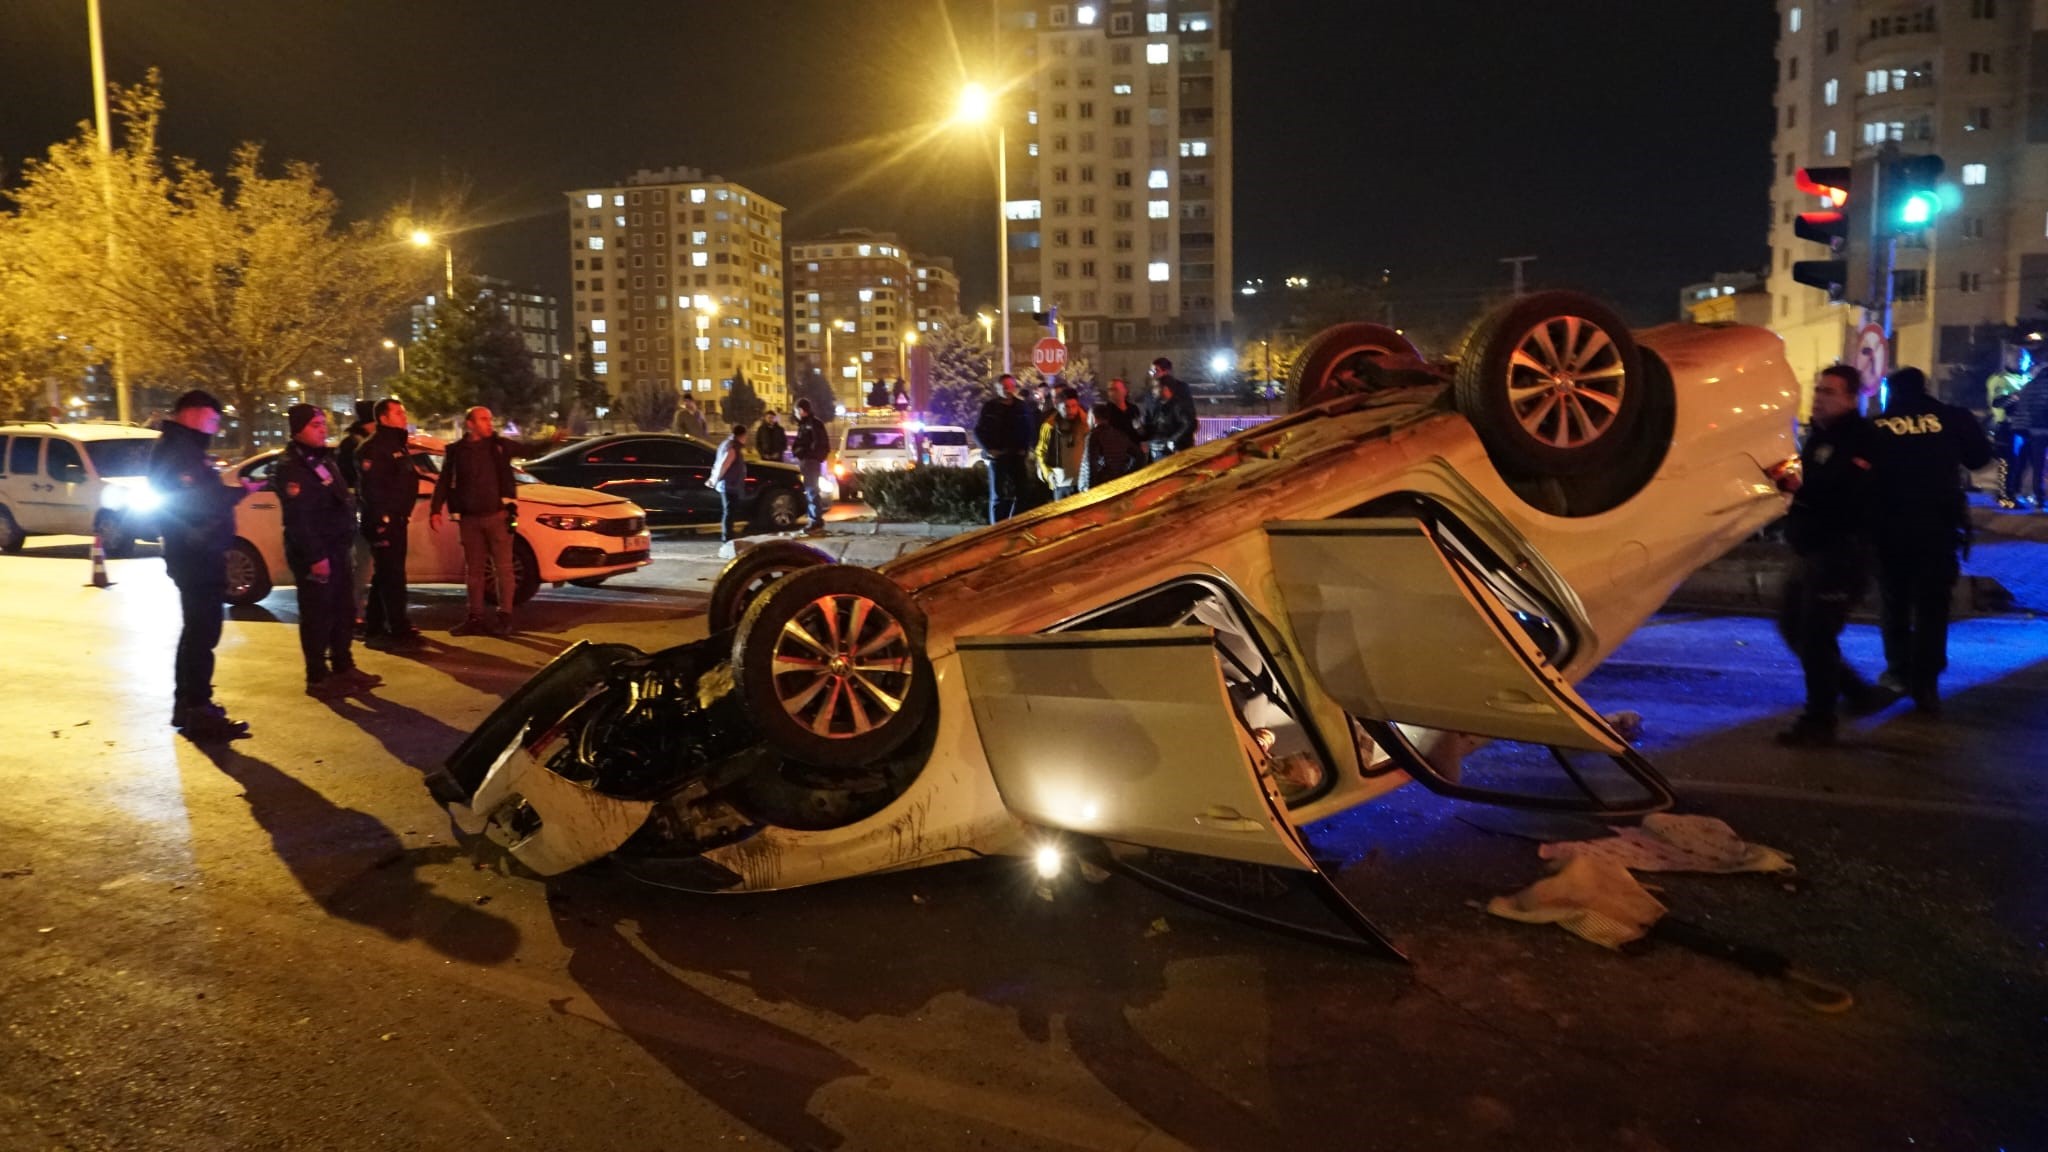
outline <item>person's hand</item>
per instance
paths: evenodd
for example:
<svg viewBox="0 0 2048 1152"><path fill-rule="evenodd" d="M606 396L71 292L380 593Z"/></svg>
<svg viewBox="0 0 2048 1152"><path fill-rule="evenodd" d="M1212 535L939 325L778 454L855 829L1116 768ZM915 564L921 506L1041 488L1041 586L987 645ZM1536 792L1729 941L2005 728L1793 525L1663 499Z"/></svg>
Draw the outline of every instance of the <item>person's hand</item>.
<svg viewBox="0 0 2048 1152"><path fill-rule="evenodd" d="M438 532L442 525L444 519L444 515L438 512L430 513L429 522L430 530Z"/></svg>

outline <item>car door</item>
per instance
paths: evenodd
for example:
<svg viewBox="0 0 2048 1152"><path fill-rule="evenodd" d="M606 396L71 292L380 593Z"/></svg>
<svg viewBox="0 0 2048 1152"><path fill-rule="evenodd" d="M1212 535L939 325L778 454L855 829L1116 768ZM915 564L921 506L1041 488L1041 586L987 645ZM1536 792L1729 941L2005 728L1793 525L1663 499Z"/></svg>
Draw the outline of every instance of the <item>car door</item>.
<svg viewBox="0 0 2048 1152"><path fill-rule="evenodd" d="M42 488L35 494L44 505L40 516L49 526L43 531L73 534L92 534L94 515L98 508L97 483L92 477L79 446L66 438L51 437L45 443Z"/></svg>
<svg viewBox="0 0 2048 1152"><path fill-rule="evenodd" d="M564 478L544 477L552 482L582 485L630 500L647 512L650 524L687 524L697 518L697 508L685 498L686 485L679 485L663 461L670 455L656 449L662 441L641 437L634 437L596 445L580 453L572 475Z"/></svg>
<svg viewBox="0 0 2048 1152"><path fill-rule="evenodd" d="M1274 523L1266 525L1276 587L1297 647L1324 691L1358 721L1400 768L1436 791L1466 799L1513 806L1619 814L1659 810L1673 799L1664 780L1546 659L1531 633L1530 612L1505 606L1471 556L1438 526L1406 515L1376 518ZM1469 786L1424 755L1419 747L1442 734L1462 734L1546 748L1584 798ZM1567 750L1590 751L1609 760L1636 793L1619 800L1590 786L1566 755Z"/></svg>
<svg viewBox="0 0 2048 1152"><path fill-rule="evenodd" d="M410 451L410 460L418 479L418 488L408 529L407 578L410 584L463 583L465 571L458 523L449 515L438 530L431 523L432 498L445 457L415 445Z"/></svg>
<svg viewBox="0 0 2048 1152"><path fill-rule="evenodd" d="M986 760L1005 806L1026 824L1109 845L1108 859L1139 878L1223 913L1291 931L1327 937L1329 933L1273 918L1252 903L1211 897L1182 882L1168 880L1148 853L1235 863L1291 876L1306 883L1322 906L1337 917L1347 942L1393 951L1382 935L1347 901L1312 858L1263 769L1264 754L1229 698L1212 628L1180 626L961 638L957 642L966 690Z"/></svg>

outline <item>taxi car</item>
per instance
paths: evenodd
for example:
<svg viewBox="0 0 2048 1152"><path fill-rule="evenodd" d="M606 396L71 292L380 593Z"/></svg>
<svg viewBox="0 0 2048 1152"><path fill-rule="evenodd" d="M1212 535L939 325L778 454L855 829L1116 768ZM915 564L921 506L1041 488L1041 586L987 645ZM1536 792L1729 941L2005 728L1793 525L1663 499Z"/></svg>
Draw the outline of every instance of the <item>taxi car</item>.
<svg viewBox="0 0 2048 1152"><path fill-rule="evenodd" d="M512 697L456 751L433 786L464 828L493 838L536 873L555 874L607 854L663 868L663 884L708 892L767 890L997 854L1021 857L1049 876L1077 854L1188 893L1162 862L1190 860L1270 870L1315 891L1358 941L1381 939L1308 854L1302 829L1414 781L1461 799L1608 814L1646 813L1672 800L1662 776L1575 688L1690 574L1784 512L1777 475L1791 455L1798 388L1777 337L1760 328L1671 325L1634 333L1598 301L1572 293L1535 293L1489 313L1450 362L1427 363L1393 330L1353 323L1319 334L1295 365L1293 413L1149 465L1135 474L869 569L829 563L791 542L746 552L720 578L709 635L657 652L586 643L566 652Z"/></svg>
<svg viewBox="0 0 2048 1152"><path fill-rule="evenodd" d="M530 601L543 583L593 584L649 564L651 548L645 513L637 504L616 495L541 483L517 467L517 521L513 546L515 604ZM236 508L236 538L226 555L226 602L238 605L254 604L294 580L284 555L282 512L276 492L266 489L247 498ZM443 457L443 441L414 435L407 442L421 487L408 532L407 576L409 584L463 584L465 575L460 535L451 521L435 532L426 516ZM248 479L268 481L284 450L274 449L247 458L224 472L224 483L239 484Z"/></svg>

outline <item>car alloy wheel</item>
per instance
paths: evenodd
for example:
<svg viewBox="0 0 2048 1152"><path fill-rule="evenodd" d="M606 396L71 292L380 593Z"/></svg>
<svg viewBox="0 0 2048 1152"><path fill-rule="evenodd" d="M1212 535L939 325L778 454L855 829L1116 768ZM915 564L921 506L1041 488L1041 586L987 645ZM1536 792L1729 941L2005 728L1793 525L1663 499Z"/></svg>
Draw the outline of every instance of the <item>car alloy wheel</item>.
<svg viewBox="0 0 2048 1152"><path fill-rule="evenodd" d="M238 606L257 603L268 595L272 586L260 554L246 540L236 540L225 553L224 560L225 587L223 597L226 602Z"/></svg>
<svg viewBox="0 0 2048 1152"><path fill-rule="evenodd" d="M1622 318L1603 303L1577 292L1544 291L1507 302L1482 319L1469 334L1459 354L1454 389L1456 408L1471 422L1495 466L1510 480L1532 481L1594 473L1610 467L1625 455L1641 430L1647 403L1643 355Z"/></svg>
<svg viewBox="0 0 2048 1152"><path fill-rule="evenodd" d="M1575 314L1546 319L1532 326L1521 336L1511 360L1508 399L1521 426L1536 441L1566 451L1594 441L1614 429L1626 396L1629 375L1617 344L1600 326Z"/></svg>
<svg viewBox="0 0 2048 1152"><path fill-rule="evenodd" d="M914 672L912 654L904 628L887 610L858 593L822 596L783 624L775 646L773 675L778 701L786 714L814 734L828 738L865 736L902 710Z"/></svg>

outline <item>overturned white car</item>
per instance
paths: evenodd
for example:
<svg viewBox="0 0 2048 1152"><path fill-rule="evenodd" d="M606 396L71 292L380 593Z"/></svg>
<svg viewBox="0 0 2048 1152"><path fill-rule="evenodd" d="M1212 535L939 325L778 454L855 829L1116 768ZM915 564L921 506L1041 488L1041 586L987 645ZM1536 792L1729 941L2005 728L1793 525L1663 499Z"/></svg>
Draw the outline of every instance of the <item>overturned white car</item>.
<svg viewBox="0 0 2048 1152"><path fill-rule="evenodd" d="M1376 935L1319 873L1298 829L1415 780L1461 798L1613 813L1647 812L1670 802L1665 782L1573 688L1692 572L1783 512L1773 473L1790 455L1798 389L1776 338L1760 328L1668 326L1632 336L1612 312L1583 296L1549 292L1516 300L1486 318L1451 365L1427 366L1393 331L1355 323L1319 335L1296 366L1293 414L1150 466L1124 479L870 570L831 564L789 543L742 554L714 589L709 636L650 655L619 645L577 645L512 697L454 754L437 786L462 823L491 835L534 871L552 875L610 853L662 870L664 882L710 892L772 889L998 853L1030 858L1047 872L1077 853L1191 894L1169 863L1222 859L1294 874L1364 940Z"/></svg>

